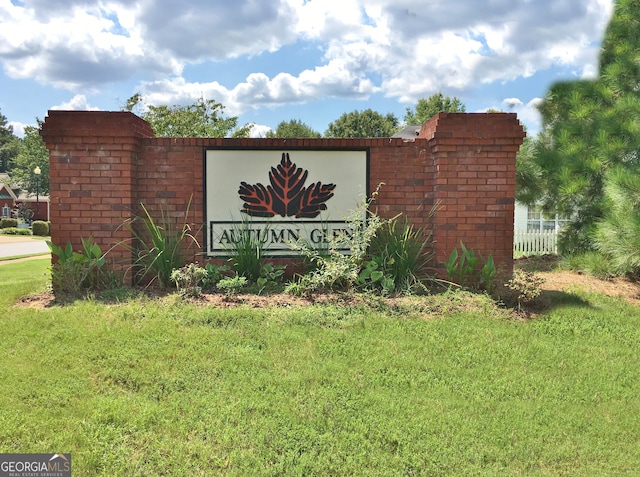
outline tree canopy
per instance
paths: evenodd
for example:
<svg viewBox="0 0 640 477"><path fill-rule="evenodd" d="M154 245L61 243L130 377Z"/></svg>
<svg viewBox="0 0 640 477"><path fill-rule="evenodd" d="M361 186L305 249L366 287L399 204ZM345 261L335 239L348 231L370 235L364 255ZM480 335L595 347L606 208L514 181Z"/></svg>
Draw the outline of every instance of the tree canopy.
<svg viewBox="0 0 640 477"><path fill-rule="evenodd" d="M13 127L9 125L6 117L0 112L0 172L8 172L11 162L17 153L18 151L18 144L19 140L13 133Z"/></svg>
<svg viewBox="0 0 640 477"><path fill-rule="evenodd" d="M300 120L293 120L287 121L281 121L278 125L275 131L271 131L267 132L266 137L271 138L320 138L322 135Z"/></svg>
<svg viewBox="0 0 640 477"><path fill-rule="evenodd" d="M355 110L349 113L345 113L336 120L330 123L324 136L331 138L357 138L380 137L389 137L396 133L399 128L399 122L397 117L390 113L383 115L370 109L362 111Z"/></svg>
<svg viewBox="0 0 640 477"><path fill-rule="evenodd" d="M225 108L222 104L210 99L199 98L195 103L184 106L177 105L171 106L164 105L160 106L148 105L139 115L149 123L157 137L248 137L252 125L245 125L238 128L238 117L225 117L223 113ZM123 109L131 112L144 98L138 93L128 99Z"/></svg>
<svg viewBox="0 0 640 477"><path fill-rule="evenodd" d="M619 0L616 4L613 16L606 30L601 51L599 75L597 79L558 83L551 87L540 107L545 131L550 139L539 146L535 160L540 168L541 194L545 209L573 215L573 220L561 238L561 251L566 253L587 250L593 247L596 224L607 217L605 187L611 170L622 168L629 174L638 174L640 169L640 0Z"/></svg>
<svg viewBox="0 0 640 477"><path fill-rule="evenodd" d="M422 124L435 115L440 112L466 112L466 107L459 98L446 96L439 92L427 98L420 98L414 108L407 108L404 119L406 124Z"/></svg>
<svg viewBox="0 0 640 477"><path fill-rule="evenodd" d="M24 131L25 133L23 140L19 140L18 149L18 153L12 161L9 173L12 182L16 184L23 189L32 193L49 194L49 154L44 142L40 134L40 129L42 125L42 121L37 119L38 126L26 126ZM34 171L36 167L40 168L41 174L36 178Z"/></svg>

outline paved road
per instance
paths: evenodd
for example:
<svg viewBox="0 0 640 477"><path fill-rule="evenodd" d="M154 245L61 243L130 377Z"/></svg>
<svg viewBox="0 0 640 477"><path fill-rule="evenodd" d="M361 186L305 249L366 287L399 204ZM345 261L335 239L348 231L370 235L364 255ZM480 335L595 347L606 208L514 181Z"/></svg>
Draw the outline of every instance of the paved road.
<svg viewBox="0 0 640 477"><path fill-rule="evenodd" d="M44 254L49 253L49 248L44 240L27 237L0 236L0 258L34 254Z"/></svg>

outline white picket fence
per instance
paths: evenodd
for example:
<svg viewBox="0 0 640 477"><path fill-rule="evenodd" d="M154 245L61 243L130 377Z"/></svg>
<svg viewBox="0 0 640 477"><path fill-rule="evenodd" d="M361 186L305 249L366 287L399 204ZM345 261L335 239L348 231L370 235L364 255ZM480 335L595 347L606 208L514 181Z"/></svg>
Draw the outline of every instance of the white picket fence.
<svg viewBox="0 0 640 477"><path fill-rule="evenodd" d="M514 236L514 253L518 255L557 254L557 237L558 235L556 231L533 232L523 231L515 231Z"/></svg>

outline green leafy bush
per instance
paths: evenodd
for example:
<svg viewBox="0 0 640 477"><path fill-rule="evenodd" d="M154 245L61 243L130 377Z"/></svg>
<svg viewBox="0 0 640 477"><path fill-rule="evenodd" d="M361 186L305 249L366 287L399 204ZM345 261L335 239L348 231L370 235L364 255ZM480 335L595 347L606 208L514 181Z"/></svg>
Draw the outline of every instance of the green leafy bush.
<svg viewBox="0 0 640 477"><path fill-rule="evenodd" d="M220 280L224 278L224 272L228 272L231 268L225 265L219 266L209 263L205 264L205 270L206 274L202 282L204 289L213 289L217 284Z"/></svg>
<svg viewBox="0 0 640 477"><path fill-rule="evenodd" d="M0 221L0 228L4 229L9 228L17 228L18 222L18 220L14 218L3 217Z"/></svg>
<svg viewBox="0 0 640 477"><path fill-rule="evenodd" d="M529 303L536 299L541 293L541 286L544 282L544 279L530 272L522 270L516 270L513 275L512 279L506 284L508 288L516 292L518 308L521 309L523 304Z"/></svg>
<svg viewBox="0 0 640 477"><path fill-rule="evenodd" d="M247 278L244 276L234 275L236 276L224 278L219 281L216 286L219 289L224 291L227 296L231 296L237 294L247 283Z"/></svg>
<svg viewBox="0 0 640 477"><path fill-rule="evenodd" d="M178 269L174 269L171 274L171 279L175 284L179 293L184 296L196 297L199 296L202 291L202 284L207 275L207 270L193 263L191 263Z"/></svg>
<svg viewBox="0 0 640 477"><path fill-rule="evenodd" d="M484 289L490 292L493 288L495 279L497 272L492 254L490 254L487 260L481 262L481 257L477 256L473 250L466 247L462 241L460 241L461 253L455 247L451 253L448 260L443 264L447 272L447 279L451 282L455 283L461 286L466 286L478 289ZM482 263L482 267L478 266Z"/></svg>
<svg viewBox="0 0 640 477"><path fill-rule="evenodd" d="M260 275L256 281L261 293L268 285L275 285L282 280L283 275L287 265L274 265L270 263L266 263L261 266Z"/></svg>
<svg viewBox="0 0 640 477"><path fill-rule="evenodd" d="M346 219L345 232L338 234L334 234L328 238L328 249L318 249L303 241L290 244L293 250L300 252L314 267L311 271L286 287L287 292L298 295L308 295L317 291L328 290L348 290L357 284L367 256L367 252L373 238L382 226L384 220L371 212L367 221L366 217L369 207L377 194L377 189L370 200L364 199L361 203Z"/></svg>
<svg viewBox="0 0 640 477"><path fill-rule="evenodd" d="M40 236L48 236L50 231L49 228L49 223L44 221L34 221L32 224L32 231L33 235Z"/></svg>
<svg viewBox="0 0 640 477"><path fill-rule="evenodd" d="M8 228L2 229L2 233L6 235L21 235L30 236L32 235L32 231L30 229L26 228L20 228L10 227L12 228Z"/></svg>
<svg viewBox="0 0 640 477"><path fill-rule="evenodd" d="M51 268L52 276L52 283L56 294L71 298L81 298L87 291L113 288L116 284L115 275L105 268L105 257L99 247L90 236L88 239L82 239L82 250L78 252L73 251L72 245L69 241L64 249L47 240L47 244L52 253L57 259Z"/></svg>

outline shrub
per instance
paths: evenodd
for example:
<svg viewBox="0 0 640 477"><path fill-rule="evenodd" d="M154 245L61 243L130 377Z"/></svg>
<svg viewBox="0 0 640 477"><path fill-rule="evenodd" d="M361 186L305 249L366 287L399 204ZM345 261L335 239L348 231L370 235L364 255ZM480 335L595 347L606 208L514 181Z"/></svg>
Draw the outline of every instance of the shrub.
<svg viewBox="0 0 640 477"><path fill-rule="evenodd" d="M598 251L592 251L579 254L575 254L562 257L559 264L561 268L566 269L580 273L585 273L600 279L607 280L612 278L620 274L620 270L611 259L611 258Z"/></svg>
<svg viewBox="0 0 640 477"><path fill-rule="evenodd" d="M179 293L183 296L197 297L201 294L203 281L207 276L207 270L193 263L192 263L178 269L173 270L171 274L171 279L175 284Z"/></svg>
<svg viewBox="0 0 640 477"><path fill-rule="evenodd" d="M223 272L227 272L231 269L226 265L220 266L214 265L208 262L205 266L205 270L206 274L202 281L204 289L213 289L217 284L220 280L224 278Z"/></svg>
<svg viewBox="0 0 640 477"><path fill-rule="evenodd" d="M48 222L42 221L34 221L32 224L32 231L33 235L40 236L48 236L49 234L49 226Z"/></svg>
<svg viewBox="0 0 640 477"><path fill-rule="evenodd" d="M369 219L365 218L370 205L377 194L377 189L370 200L364 199L358 207L346 218L346 232L333 235L329 238L328 250L319 250L302 241L290 244L293 249L302 253L315 267L312 271L300 277L298 281L287 286L285 291L299 295L308 295L318 290L349 290L357 283L364 264L368 248L373 238L382 225L384 221L374 213L370 214ZM348 250L347 254L342 252Z"/></svg>
<svg viewBox="0 0 640 477"><path fill-rule="evenodd" d="M18 220L14 218L3 217L0 221L0 228L4 229L9 228L16 228L18 224Z"/></svg>
<svg viewBox="0 0 640 477"><path fill-rule="evenodd" d="M286 265L274 265L270 263L266 263L261 266L260 275L256 281L257 284L260 289L259 292L263 291L266 287L271 285L275 285L281 281L285 271Z"/></svg>
<svg viewBox="0 0 640 477"><path fill-rule="evenodd" d="M32 235L32 231L30 229L26 228L20 228L10 227L12 228L8 228L2 229L2 233L6 235Z"/></svg>
<svg viewBox="0 0 640 477"><path fill-rule="evenodd" d="M51 268L54 291L59 295L63 295L70 298L80 298L89 290L95 290L113 288L117 283L114 275L105 268L105 258L99 246L90 238L82 240L82 250L78 252L73 251L71 242L68 242L64 249L47 240L47 244L53 255L57 256L57 261Z"/></svg>
<svg viewBox="0 0 640 477"><path fill-rule="evenodd" d="M216 286L219 289L224 291L227 296L231 296L237 294L247 283L247 278L243 276L235 275L236 276L221 279Z"/></svg>
<svg viewBox="0 0 640 477"><path fill-rule="evenodd" d="M541 286L544 282L544 279L530 272L520 270L516 270L513 275L513 278L505 285L510 289L517 293L517 300L518 308L521 309L522 304L529 303L536 299L541 293Z"/></svg>
<svg viewBox="0 0 640 477"><path fill-rule="evenodd" d="M461 253L459 254L457 248L454 248L450 255L448 260L443 264L447 272L448 280L462 286L466 286L477 289L484 289L490 293L494 286L494 282L497 272L492 254L490 254L486 261L481 261L481 257L477 256L473 250L466 247L462 241L460 241Z"/></svg>

